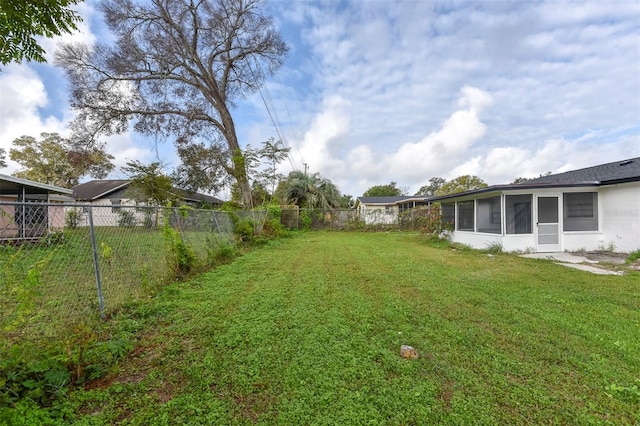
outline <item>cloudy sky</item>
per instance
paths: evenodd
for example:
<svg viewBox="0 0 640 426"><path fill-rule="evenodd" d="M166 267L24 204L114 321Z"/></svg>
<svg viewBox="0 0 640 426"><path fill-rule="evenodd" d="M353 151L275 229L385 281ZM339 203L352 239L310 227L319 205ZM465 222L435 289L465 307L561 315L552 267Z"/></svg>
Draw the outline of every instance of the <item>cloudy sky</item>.
<svg viewBox="0 0 640 426"><path fill-rule="evenodd" d="M535 177L548 171L559 172L640 155L640 1L559 2L486 1L474 2L360 1L273 1L264 9L273 15L291 49L285 66L270 78L264 93L277 124L275 129L259 93L238 103L234 112L241 142L255 146L270 137L281 138L291 149L290 160L282 164L282 173L305 167L334 181L343 193L359 196L370 186L395 182L411 194L435 175L448 179L465 174L477 175L490 184L509 183L517 177ZM63 73L52 65L24 64L5 67L0 75L0 147L10 148L12 140L24 134L35 136L44 131L68 134L66 126L73 113L69 110ZM178 163L172 146L131 134L107 139L107 150L116 156L118 166L129 160L151 161L158 158L174 166ZM108 35L92 0L79 7L85 21L75 39L91 43ZM56 41L46 41L45 47L52 57ZM11 173L17 166L12 163L0 173Z"/></svg>

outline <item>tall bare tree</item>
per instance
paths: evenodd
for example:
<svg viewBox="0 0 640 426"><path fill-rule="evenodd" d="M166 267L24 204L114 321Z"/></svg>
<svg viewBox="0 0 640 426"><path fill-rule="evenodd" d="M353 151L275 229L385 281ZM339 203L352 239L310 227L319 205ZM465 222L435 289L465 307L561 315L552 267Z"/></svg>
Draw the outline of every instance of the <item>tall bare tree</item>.
<svg viewBox="0 0 640 426"><path fill-rule="evenodd" d="M106 0L101 6L107 24L117 37L115 45L98 44L94 47L68 44L59 49L56 60L65 70L71 82L71 104L79 112L72 128L87 140L99 135L126 132L131 121L135 122L134 129L144 134L167 138L174 137L178 146L205 141L210 145L217 143L217 135L222 135L225 155L224 168L236 181L246 205L250 205L251 191L243 151L240 147L230 109L234 101L256 90L264 78L261 70L273 71L281 66L288 49L269 16L263 15L261 0Z"/></svg>

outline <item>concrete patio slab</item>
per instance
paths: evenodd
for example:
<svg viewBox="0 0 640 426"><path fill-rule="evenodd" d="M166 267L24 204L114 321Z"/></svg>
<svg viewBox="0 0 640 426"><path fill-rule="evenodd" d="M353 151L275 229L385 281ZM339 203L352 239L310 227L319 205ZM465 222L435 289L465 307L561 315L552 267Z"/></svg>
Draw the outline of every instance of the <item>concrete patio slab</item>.
<svg viewBox="0 0 640 426"><path fill-rule="evenodd" d="M521 257L539 259L543 259L555 261L555 263L561 265L580 270L602 275L620 275L620 272L613 271L596 267L590 265L599 263L598 261L589 259L587 257L564 252L555 252L553 253L533 253L520 255Z"/></svg>
<svg viewBox="0 0 640 426"><path fill-rule="evenodd" d="M530 258L554 260L558 262L575 264L588 263L598 263L597 261L591 260L586 257L569 253L563 252L555 252L551 253L538 253L524 254L520 256Z"/></svg>
<svg viewBox="0 0 640 426"><path fill-rule="evenodd" d="M555 262L556 264L592 273L602 275L621 275L621 272L618 272L604 269L593 266L583 264L571 263Z"/></svg>

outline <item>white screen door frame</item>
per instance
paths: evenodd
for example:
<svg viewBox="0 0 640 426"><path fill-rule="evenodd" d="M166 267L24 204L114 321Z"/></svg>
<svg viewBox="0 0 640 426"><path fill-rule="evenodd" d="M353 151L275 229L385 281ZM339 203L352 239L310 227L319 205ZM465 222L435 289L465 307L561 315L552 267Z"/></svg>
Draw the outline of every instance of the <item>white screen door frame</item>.
<svg viewBox="0 0 640 426"><path fill-rule="evenodd" d="M560 226L560 195L542 195L536 196L536 236L537 252L556 252L561 251Z"/></svg>

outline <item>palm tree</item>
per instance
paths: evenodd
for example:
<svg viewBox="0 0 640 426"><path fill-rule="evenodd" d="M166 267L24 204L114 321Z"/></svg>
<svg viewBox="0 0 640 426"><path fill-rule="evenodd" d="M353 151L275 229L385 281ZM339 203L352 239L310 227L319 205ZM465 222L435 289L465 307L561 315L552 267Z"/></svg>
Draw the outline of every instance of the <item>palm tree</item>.
<svg viewBox="0 0 640 426"><path fill-rule="evenodd" d="M302 208L318 208L326 210L340 206L341 194L337 187L328 179L324 178L318 173L314 173L309 175L300 171L292 171L288 176L284 185L284 202L291 203L297 205Z"/></svg>

